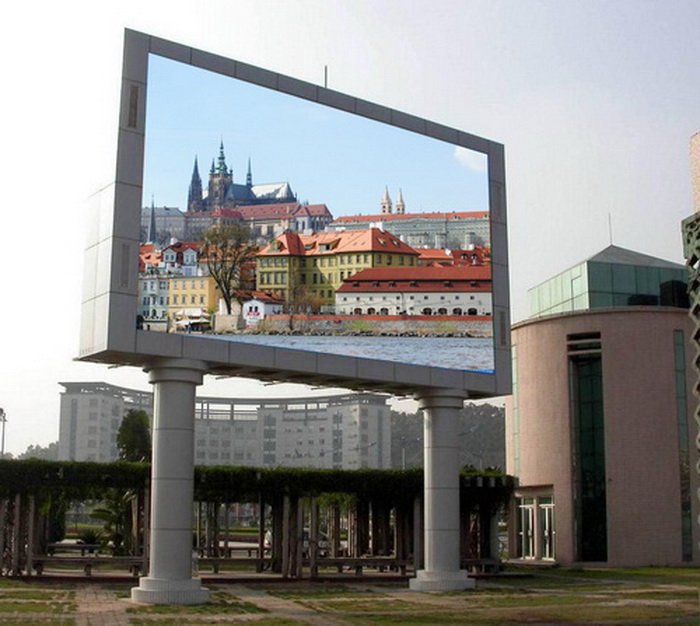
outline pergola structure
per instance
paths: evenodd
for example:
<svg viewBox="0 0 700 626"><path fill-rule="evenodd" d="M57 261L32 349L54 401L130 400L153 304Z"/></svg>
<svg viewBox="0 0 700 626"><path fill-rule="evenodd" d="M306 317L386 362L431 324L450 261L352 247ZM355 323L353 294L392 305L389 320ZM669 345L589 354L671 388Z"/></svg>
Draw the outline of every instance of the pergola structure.
<svg viewBox="0 0 700 626"><path fill-rule="evenodd" d="M424 565L422 522L422 470L312 470L284 468L224 467L202 467L194 472L194 522L188 531L192 548L193 535L199 571L223 571L229 564L244 565L285 578L318 577L329 568L358 573L373 568L412 575ZM88 575L100 567L152 575L153 556L148 531L151 524L148 464L131 463L98 463L29 460L0 462L0 549L4 555L0 573L8 576L45 574L57 567L82 567ZM514 488L511 477L489 473L460 475L459 498L459 564L466 569L491 569L500 567L497 522ZM121 517L123 526L112 527L108 545L62 543L66 512L74 503L119 503L114 517ZM243 543L232 529L231 510L243 503L255 510L256 532Z"/></svg>

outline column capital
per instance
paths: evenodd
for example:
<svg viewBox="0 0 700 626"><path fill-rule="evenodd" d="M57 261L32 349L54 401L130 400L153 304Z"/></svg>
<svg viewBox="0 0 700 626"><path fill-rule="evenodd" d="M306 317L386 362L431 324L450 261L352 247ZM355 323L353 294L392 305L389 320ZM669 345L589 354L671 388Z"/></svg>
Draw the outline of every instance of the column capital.
<svg viewBox="0 0 700 626"><path fill-rule="evenodd" d="M163 382L186 382L198 385L202 384L204 375L208 370L206 363L202 361L191 359L169 358L159 358L150 362L144 367L144 371L149 374L149 382L152 384Z"/></svg>
<svg viewBox="0 0 700 626"><path fill-rule="evenodd" d="M421 409L440 408L447 408L462 409L465 400L469 397L467 391L462 389L438 388L421 388L414 396L418 402Z"/></svg>

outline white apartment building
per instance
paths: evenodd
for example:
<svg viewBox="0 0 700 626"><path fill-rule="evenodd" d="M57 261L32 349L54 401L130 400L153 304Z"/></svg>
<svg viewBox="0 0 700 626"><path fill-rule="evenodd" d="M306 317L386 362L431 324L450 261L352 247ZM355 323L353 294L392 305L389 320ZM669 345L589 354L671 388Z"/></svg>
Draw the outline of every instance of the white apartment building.
<svg viewBox="0 0 700 626"><path fill-rule="evenodd" d="M195 413L195 463L201 465L240 465L262 467L280 466L347 469L370 468L389 468L391 464L391 418L386 395L348 393L340 395L298 398L264 399L242 399L197 397ZM152 416L152 394L102 383L62 383L59 441L59 460L111 462L117 459L116 436L124 414L131 409L142 409Z"/></svg>
<svg viewBox="0 0 700 626"><path fill-rule="evenodd" d="M410 268L376 268L366 269L344 280L343 285L336 291L335 312L340 315L487 316L492 315L491 266L425 266Z"/></svg>
<svg viewBox="0 0 700 626"><path fill-rule="evenodd" d="M58 459L66 460L109 462L117 459L116 437L118 429L124 416L130 409L145 410L152 416L152 394L102 383L81 382L73 383L59 383L65 388L60 397L60 418Z"/></svg>
<svg viewBox="0 0 700 626"><path fill-rule="evenodd" d="M144 273L139 276L138 314L145 320L153 322L167 319L168 313L169 291L169 278L155 273Z"/></svg>

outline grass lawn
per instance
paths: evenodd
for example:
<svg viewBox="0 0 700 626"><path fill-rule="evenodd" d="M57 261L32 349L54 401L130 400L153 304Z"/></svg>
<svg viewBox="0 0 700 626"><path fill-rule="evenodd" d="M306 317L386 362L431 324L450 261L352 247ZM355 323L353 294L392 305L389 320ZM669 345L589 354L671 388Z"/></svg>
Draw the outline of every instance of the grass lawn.
<svg viewBox="0 0 700 626"><path fill-rule="evenodd" d="M555 568L544 570L510 569L501 576L477 580L477 590L445 593L418 593L410 591L405 582L372 583L353 578L330 583L292 582L264 582L242 585L225 584L209 585L212 590L211 603L201 606L134 605L128 599L129 580L122 584L77 581L70 584L52 583L43 578L27 582L0 578L0 624L42 624L66 626L77 623L91 623L90 614L95 613L94 623L111 623L110 619L134 625L242 623L257 626L296 626L325 623L354 625L395 624L421 626L475 624L507 625L512 624L700 624L700 568L649 568L624 570Z"/></svg>

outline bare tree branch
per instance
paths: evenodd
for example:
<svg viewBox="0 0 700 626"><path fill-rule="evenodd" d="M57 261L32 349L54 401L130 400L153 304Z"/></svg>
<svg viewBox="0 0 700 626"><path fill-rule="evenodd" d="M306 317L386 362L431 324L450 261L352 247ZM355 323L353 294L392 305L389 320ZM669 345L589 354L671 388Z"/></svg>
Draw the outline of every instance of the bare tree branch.
<svg viewBox="0 0 700 626"><path fill-rule="evenodd" d="M203 234L203 244L201 253L209 272L222 295L227 309L227 313L231 315L234 293L240 288L241 278L241 273L244 267L255 255L255 248L252 244L250 237L250 230L245 224L237 223L235 224L215 225Z"/></svg>

